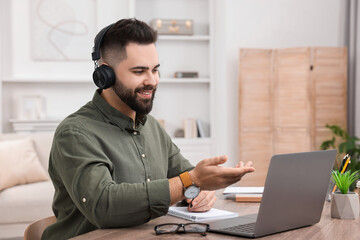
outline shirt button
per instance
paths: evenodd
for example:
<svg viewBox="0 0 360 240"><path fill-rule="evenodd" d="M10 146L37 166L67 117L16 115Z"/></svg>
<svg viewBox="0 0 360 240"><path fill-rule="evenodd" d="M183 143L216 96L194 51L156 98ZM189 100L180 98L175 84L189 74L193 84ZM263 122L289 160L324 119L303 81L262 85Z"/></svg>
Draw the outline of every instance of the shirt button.
<svg viewBox="0 0 360 240"><path fill-rule="evenodd" d="M149 177L147 180L147 182L150 182L151 181Z"/></svg>
<svg viewBox="0 0 360 240"><path fill-rule="evenodd" d="M82 198L82 202L84 203L88 200L86 198Z"/></svg>
<svg viewBox="0 0 360 240"><path fill-rule="evenodd" d="M135 131L132 133L135 135L137 135L137 132Z"/></svg>
<svg viewBox="0 0 360 240"><path fill-rule="evenodd" d="M141 157L144 158L145 158L145 154L142 154Z"/></svg>

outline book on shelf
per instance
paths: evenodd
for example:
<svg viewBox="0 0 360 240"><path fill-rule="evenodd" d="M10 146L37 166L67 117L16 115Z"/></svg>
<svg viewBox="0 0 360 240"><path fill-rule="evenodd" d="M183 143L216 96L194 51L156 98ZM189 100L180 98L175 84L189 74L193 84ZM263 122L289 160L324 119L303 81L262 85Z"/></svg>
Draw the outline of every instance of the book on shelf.
<svg viewBox="0 0 360 240"><path fill-rule="evenodd" d="M202 138L205 137L204 128L203 130L203 125L200 119L196 119L197 128L198 132L198 137Z"/></svg>
<svg viewBox="0 0 360 240"><path fill-rule="evenodd" d="M209 137L210 135L210 128L209 124L208 124L203 121L199 119L196 119L196 121L198 132L198 137L200 138Z"/></svg>
<svg viewBox="0 0 360 240"><path fill-rule="evenodd" d="M198 134L197 123L196 125L196 120L192 118L187 118L183 120L184 138L197 138Z"/></svg>
<svg viewBox="0 0 360 240"><path fill-rule="evenodd" d="M208 221L212 220L230 218L237 217L238 213L213 208L206 212L189 212L187 207L177 207L171 206L168 211L168 215L174 216L177 217L196 222Z"/></svg>

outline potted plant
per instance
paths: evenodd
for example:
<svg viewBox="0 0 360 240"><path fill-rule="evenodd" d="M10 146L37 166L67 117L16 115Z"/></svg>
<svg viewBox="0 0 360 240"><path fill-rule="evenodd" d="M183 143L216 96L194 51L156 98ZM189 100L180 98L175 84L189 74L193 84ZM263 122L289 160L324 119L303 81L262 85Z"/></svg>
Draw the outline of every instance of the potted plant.
<svg viewBox="0 0 360 240"><path fill-rule="evenodd" d="M349 154L353 161L350 165L352 170L359 170L360 168L360 161L358 161L360 156L360 138L359 138L355 136L350 136L346 130L337 125L328 125L327 123L326 128L330 129L333 135L332 139L324 141L321 145L320 148L323 150L333 148L338 150L338 153L343 154L341 155ZM340 155L339 160L342 158Z"/></svg>
<svg viewBox="0 0 360 240"><path fill-rule="evenodd" d="M332 195L331 208L331 217L335 218L344 219L357 219L359 216L359 198L358 194L354 192L350 192L349 189L350 185L358 179L358 175L359 171L354 171L352 174L350 170L340 174L339 170L333 170L332 173L332 178L339 191L335 191Z"/></svg>
<svg viewBox="0 0 360 240"><path fill-rule="evenodd" d="M333 135L332 139L322 142L320 147L322 150L331 149L329 148L337 149L338 153L336 164L336 168L340 168L341 160L345 154L349 154L352 160L349 165L348 169L353 171L360 170L360 139L355 136L349 136L348 132L339 126L335 125L328 125L327 123L326 127L331 131ZM355 187L355 184L353 184L349 187L352 191Z"/></svg>

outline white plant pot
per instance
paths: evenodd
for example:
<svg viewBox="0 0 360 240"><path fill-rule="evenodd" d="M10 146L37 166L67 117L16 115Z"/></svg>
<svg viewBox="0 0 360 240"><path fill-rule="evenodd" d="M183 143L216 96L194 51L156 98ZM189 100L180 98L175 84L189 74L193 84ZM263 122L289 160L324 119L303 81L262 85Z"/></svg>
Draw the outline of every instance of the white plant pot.
<svg viewBox="0 0 360 240"><path fill-rule="evenodd" d="M352 192L348 192L348 194L336 193L332 193L331 208L331 217L340 219L344 219L353 220L358 218L359 216L359 195L356 193Z"/></svg>

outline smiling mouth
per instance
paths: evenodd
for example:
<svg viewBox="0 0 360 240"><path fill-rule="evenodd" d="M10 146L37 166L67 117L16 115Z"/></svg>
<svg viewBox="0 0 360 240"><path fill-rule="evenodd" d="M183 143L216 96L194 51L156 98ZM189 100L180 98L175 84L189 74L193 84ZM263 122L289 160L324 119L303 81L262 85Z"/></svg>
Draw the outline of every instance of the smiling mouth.
<svg viewBox="0 0 360 240"><path fill-rule="evenodd" d="M154 91L150 90L146 90L144 91L140 91L139 90L138 95L140 95L140 97L147 99L151 98L152 96L152 92Z"/></svg>

